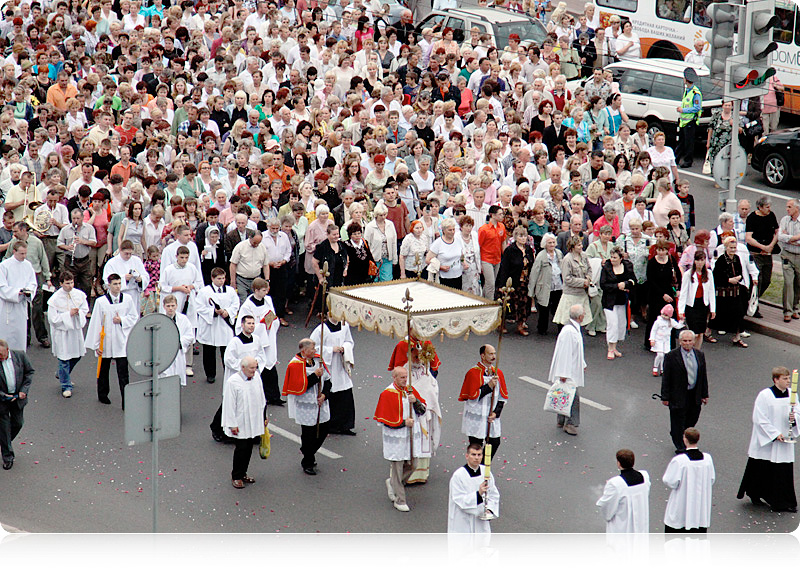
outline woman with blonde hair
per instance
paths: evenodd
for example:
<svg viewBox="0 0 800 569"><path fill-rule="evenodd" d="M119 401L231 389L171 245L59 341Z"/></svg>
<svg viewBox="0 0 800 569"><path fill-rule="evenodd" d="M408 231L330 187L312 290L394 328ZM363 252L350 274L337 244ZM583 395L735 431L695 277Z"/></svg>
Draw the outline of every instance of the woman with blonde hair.
<svg viewBox="0 0 800 569"><path fill-rule="evenodd" d="M375 280L379 282L389 281L393 279L393 266L398 263L397 235L393 222L387 221L388 209L383 203L378 203L373 210L373 220L367 224L364 234L364 238L368 245L378 266L378 274Z"/></svg>
<svg viewBox="0 0 800 569"><path fill-rule="evenodd" d="M248 138L252 140L252 136L248 133L245 137L244 132L247 125L244 120L238 119L234 123L223 145L222 151L222 155L225 156L235 153L242 141Z"/></svg>

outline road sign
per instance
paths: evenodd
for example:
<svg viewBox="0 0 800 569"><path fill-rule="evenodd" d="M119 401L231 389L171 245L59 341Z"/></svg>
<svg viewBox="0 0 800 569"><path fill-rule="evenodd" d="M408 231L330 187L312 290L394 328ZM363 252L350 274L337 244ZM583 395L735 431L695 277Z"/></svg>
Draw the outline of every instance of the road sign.
<svg viewBox="0 0 800 569"><path fill-rule="evenodd" d="M731 145L729 144L721 149L714 160L713 167L713 173L715 182L722 188L730 188L730 159ZM741 147L737 146L734 152L734 171L733 182L734 186L738 185L744 177L747 166L747 162L746 153Z"/></svg>
<svg viewBox="0 0 800 569"><path fill-rule="evenodd" d="M156 374L162 373L171 365L175 358L180 345L180 336L176 324L164 314L156 313L144 317L138 321L130 333L126 347L126 353L129 364L139 375L148 376L153 376L152 362L156 362Z"/></svg>
<svg viewBox="0 0 800 569"><path fill-rule="evenodd" d="M158 388L160 392L157 398L152 397L152 379L127 384L125 391L125 443L129 446L152 442L154 433L152 420L153 414L152 404L155 400L158 407L157 414L159 421L157 436L159 440L174 438L180 435L180 377L176 375L158 379Z"/></svg>

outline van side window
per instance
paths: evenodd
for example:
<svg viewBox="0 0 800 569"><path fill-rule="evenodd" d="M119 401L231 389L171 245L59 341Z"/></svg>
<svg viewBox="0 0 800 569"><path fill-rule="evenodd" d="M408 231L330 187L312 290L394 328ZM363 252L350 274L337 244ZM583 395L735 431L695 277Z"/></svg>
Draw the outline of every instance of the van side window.
<svg viewBox="0 0 800 569"><path fill-rule="evenodd" d="M650 96L652 91L653 79L653 73L647 71L627 69L619 76L620 92L624 94L632 94L640 96Z"/></svg>

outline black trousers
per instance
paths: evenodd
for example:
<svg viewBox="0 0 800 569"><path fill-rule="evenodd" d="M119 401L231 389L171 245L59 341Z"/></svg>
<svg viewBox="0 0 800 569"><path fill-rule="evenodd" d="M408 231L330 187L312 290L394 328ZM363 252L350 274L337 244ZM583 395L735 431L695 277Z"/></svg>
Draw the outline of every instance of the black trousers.
<svg viewBox="0 0 800 569"><path fill-rule="evenodd" d="M12 442L20 431L23 425L23 409L19 408L16 401L12 402L0 402L0 449L3 461L10 461L14 459L14 455Z"/></svg>
<svg viewBox="0 0 800 569"><path fill-rule="evenodd" d="M459 290L463 289L462 288L462 276L455 278L446 278L440 277L440 284L446 286Z"/></svg>
<svg viewBox="0 0 800 569"><path fill-rule="evenodd" d="M319 423L319 435L317 435L317 426L313 425L309 426L301 425L301 452L303 456L301 463L302 468L310 468L314 466L316 453L322 445L328 433L328 423Z"/></svg>
<svg viewBox="0 0 800 569"><path fill-rule="evenodd" d="M275 404L281 400L281 391L279 385L279 379L276 365L271 368L262 370L261 375L262 384L267 404Z"/></svg>
<svg viewBox="0 0 800 569"><path fill-rule="evenodd" d="M116 363L116 368L122 401L122 407L124 410L124 394L125 386L129 383L128 362L126 357L113 358L103 357L100 368L100 374L97 380L98 399L107 399L109 395L110 391L109 383L110 367L112 360Z"/></svg>
<svg viewBox="0 0 800 569"><path fill-rule="evenodd" d="M679 408L674 408L670 407L670 434L677 450L685 450L685 446L683 442L683 434L686 429L696 425L700 415L702 404L694 404L694 393L690 390L687 395L687 403L685 407Z"/></svg>
<svg viewBox="0 0 800 569"><path fill-rule="evenodd" d="M204 372L207 378L216 378L216 352L218 347L220 353L220 358L223 372L224 374L224 357L226 346L215 346L202 344L203 351L202 355Z"/></svg>
<svg viewBox="0 0 800 569"><path fill-rule="evenodd" d="M273 302L276 314L280 318L285 318L286 314L287 295L288 267L286 264L278 268L270 268L270 279L269 294Z"/></svg>
<svg viewBox="0 0 800 569"><path fill-rule="evenodd" d="M65 253L61 258L61 272L68 270L74 275L75 287L86 294L87 300L91 298L92 275L90 272L90 260L88 255L81 259L76 258L72 259L69 253Z"/></svg>
<svg viewBox="0 0 800 569"><path fill-rule="evenodd" d="M704 527L687 529L683 528L675 528L665 525L665 533L707 533L708 529Z"/></svg>
<svg viewBox="0 0 800 569"><path fill-rule="evenodd" d="M475 437L469 436L469 444L480 444L489 443L492 447L492 457L495 456L500 445L500 437L489 437L488 440L483 439Z"/></svg>
<svg viewBox="0 0 800 569"><path fill-rule="evenodd" d="M328 399L330 411L330 419L327 424L330 433L334 433L353 429L355 425L355 407L352 388L345 390L331 393Z"/></svg>
<svg viewBox="0 0 800 569"><path fill-rule="evenodd" d="M235 447L233 455L233 466L231 474L233 480L240 480L246 476L252 454L253 445L260 443L260 437L235 439Z"/></svg>
<svg viewBox="0 0 800 569"><path fill-rule="evenodd" d="M538 316L537 325L537 332L542 335L546 334L551 320L558 306L562 294L562 290L555 290L550 292L549 304L546 306L541 305L536 301L536 307Z"/></svg>
<svg viewBox="0 0 800 569"><path fill-rule="evenodd" d="M676 151L676 163L680 164L683 163L690 166L692 164L694 152L694 145L697 125L696 121L692 121L678 130L678 143Z"/></svg>

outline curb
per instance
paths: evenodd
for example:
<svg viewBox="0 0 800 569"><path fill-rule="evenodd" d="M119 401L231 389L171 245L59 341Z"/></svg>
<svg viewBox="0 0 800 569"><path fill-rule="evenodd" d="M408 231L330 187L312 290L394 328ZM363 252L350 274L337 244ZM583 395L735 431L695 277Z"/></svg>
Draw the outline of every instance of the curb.
<svg viewBox="0 0 800 569"><path fill-rule="evenodd" d="M749 317L745 317L745 321L749 330L783 341L796 345L800 345L800 329L796 323L800 321L793 321L785 325L782 320L783 316L783 310L781 306L765 301L760 301L759 303L765 317L761 319L757 319ZM793 322L795 327L790 326Z"/></svg>

